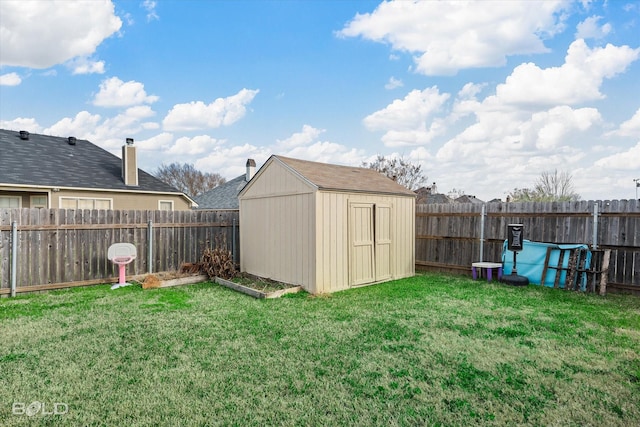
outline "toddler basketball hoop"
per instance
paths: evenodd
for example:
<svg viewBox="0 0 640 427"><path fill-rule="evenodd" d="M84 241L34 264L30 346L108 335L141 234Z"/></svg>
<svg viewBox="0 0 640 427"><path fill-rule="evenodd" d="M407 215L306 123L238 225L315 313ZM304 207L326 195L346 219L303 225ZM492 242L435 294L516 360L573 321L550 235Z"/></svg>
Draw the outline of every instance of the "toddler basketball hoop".
<svg viewBox="0 0 640 427"><path fill-rule="evenodd" d="M111 287L112 290L121 287L130 285L130 283L126 283L125 266L130 263L136 258L137 254L135 246L130 243L115 243L108 248L108 259L119 267L119 282Z"/></svg>

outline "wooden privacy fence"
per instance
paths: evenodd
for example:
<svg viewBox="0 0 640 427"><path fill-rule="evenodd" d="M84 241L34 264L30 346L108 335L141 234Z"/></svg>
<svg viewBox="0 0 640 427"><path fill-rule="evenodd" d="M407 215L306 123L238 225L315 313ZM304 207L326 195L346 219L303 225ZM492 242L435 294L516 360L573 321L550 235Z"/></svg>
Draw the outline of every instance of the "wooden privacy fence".
<svg viewBox="0 0 640 427"><path fill-rule="evenodd" d="M214 237L222 233L227 243L227 247L236 257L239 252L239 242L238 211L170 211L29 209L0 209L0 295L11 293L11 282L15 280L16 292L22 292L112 282L117 281L118 269L107 258L107 250L111 244L119 242L133 243L137 250L137 258L127 266L127 275L137 275L152 272L177 271L182 263L199 261L204 245L214 245ZM16 251L12 258L12 248Z"/></svg>
<svg viewBox="0 0 640 427"><path fill-rule="evenodd" d="M477 204L470 203L416 205L416 267L420 269L465 273L470 272L472 262L483 261L500 261L507 232L507 224L519 223L524 225L524 238L533 241L562 244L577 243L588 244L592 248L611 250L608 277L608 288L640 291L640 200L615 200L611 201L496 203Z"/></svg>

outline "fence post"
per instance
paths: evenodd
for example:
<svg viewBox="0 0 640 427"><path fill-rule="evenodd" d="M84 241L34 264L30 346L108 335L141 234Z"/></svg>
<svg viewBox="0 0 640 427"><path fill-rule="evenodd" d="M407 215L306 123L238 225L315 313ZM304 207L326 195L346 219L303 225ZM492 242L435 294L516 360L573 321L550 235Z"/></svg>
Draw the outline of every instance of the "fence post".
<svg viewBox="0 0 640 427"><path fill-rule="evenodd" d="M236 251L236 220L237 219L233 218L232 223L232 244L233 260L235 264L237 262Z"/></svg>
<svg viewBox="0 0 640 427"><path fill-rule="evenodd" d="M484 238L485 221L486 211L486 204L484 204L483 203L481 212L480 235L480 248L479 261L483 263L483 248L485 239Z"/></svg>
<svg viewBox="0 0 640 427"><path fill-rule="evenodd" d="M153 224L152 220L149 220L148 223L147 238L147 242L148 248L147 246L148 260L147 259L148 266L148 272L150 275L153 271Z"/></svg>
<svg viewBox="0 0 640 427"><path fill-rule="evenodd" d="M592 250L597 250L597 246L598 244L597 240L598 226L598 205L597 200L595 203L594 201L593 222L593 231L592 246Z"/></svg>
<svg viewBox="0 0 640 427"><path fill-rule="evenodd" d="M11 227L11 240L12 244L11 255L11 272L10 295L11 297L15 297L16 293L17 271L17 222L13 220Z"/></svg>

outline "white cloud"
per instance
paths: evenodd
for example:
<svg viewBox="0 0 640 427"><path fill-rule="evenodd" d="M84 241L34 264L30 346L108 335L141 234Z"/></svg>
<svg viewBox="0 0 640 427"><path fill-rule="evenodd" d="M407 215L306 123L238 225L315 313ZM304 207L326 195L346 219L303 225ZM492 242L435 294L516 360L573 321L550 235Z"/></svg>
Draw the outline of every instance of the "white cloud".
<svg viewBox="0 0 640 427"><path fill-rule="evenodd" d="M385 89L390 90L400 87L404 86L403 81L392 76L389 80L385 85Z"/></svg>
<svg viewBox="0 0 640 427"><path fill-rule="evenodd" d="M249 144L228 146L226 140L220 140L207 135L201 135L194 137L183 137L175 140L172 133L163 133L147 140L136 141L136 145L143 150L158 152L158 156L180 162L193 163L196 168L202 171L219 173L227 179L231 179L245 172L245 166L247 158L254 158L259 166L266 161L270 155L275 154L310 160L337 164L360 165L365 155L364 150L354 149L341 144L329 141L323 141L318 138L325 131L309 125L304 125L300 131L296 132L285 138L276 140L273 145L257 146Z"/></svg>
<svg viewBox="0 0 640 427"><path fill-rule="evenodd" d="M559 147L567 143L566 138L570 133L577 132L583 132L589 129L592 125L600 123L602 120L601 116L597 109L591 108L585 108L574 110L567 106L559 106L543 112L534 113L529 121L524 123L521 127L521 133L520 138L526 147L535 146L541 152L546 152Z"/></svg>
<svg viewBox="0 0 640 427"><path fill-rule="evenodd" d="M170 133L165 132L146 139L134 142L135 144L140 150L147 151L162 151L170 149L174 140L174 136ZM169 163L173 162L172 159Z"/></svg>
<svg viewBox="0 0 640 427"><path fill-rule="evenodd" d="M247 158L253 158L260 167L271 155L275 154L314 161L338 164L360 165L364 156L364 150L354 149L341 144L329 141L323 141L318 138L325 131L305 124L300 132L296 132L285 138L276 140L274 144L269 146L256 146L247 144L230 147L226 146L226 141L218 141L214 139L202 139L206 141L208 156L198 156L194 162L195 167L200 170L208 172L216 172L229 179L245 173L245 166ZM173 148L169 151L174 152Z"/></svg>
<svg viewBox="0 0 640 427"><path fill-rule="evenodd" d="M122 22L115 14L113 4L110 0L90 1L75 1L59 0L37 1L4 0L0 2L0 43L2 50L0 65L20 66L34 68L46 68L63 63L75 57L91 55L102 42L120 29Z"/></svg>
<svg viewBox="0 0 640 427"><path fill-rule="evenodd" d="M628 120L622 123L616 131L610 132L605 135L610 136L631 136L640 137L640 107L632 117Z"/></svg>
<svg viewBox="0 0 640 427"><path fill-rule="evenodd" d="M314 161L342 164L359 165L362 160L364 150L352 149L344 145L328 141L323 141L319 140L321 134L325 133L325 129L317 129L310 125L304 124L301 132L297 132L282 140L278 139L275 144L269 149L274 153L289 157L304 159Z"/></svg>
<svg viewBox="0 0 640 427"><path fill-rule="evenodd" d="M17 73L13 72L12 73L8 73L6 74L0 75L0 86L16 86L21 84L22 80L20 76Z"/></svg>
<svg viewBox="0 0 640 427"><path fill-rule="evenodd" d="M275 147L278 150L288 150L297 147L301 146L305 146L311 143L317 139L325 130L315 128L309 125L304 124L301 132L297 132L293 134L289 137L283 140L277 140Z"/></svg>
<svg viewBox="0 0 640 427"><path fill-rule="evenodd" d="M398 146L424 144L428 143L436 136L444 132L444 125L442 121L436 119L426 123L435 113L439 111L450 95L445 93L441 94L436 86L421 91L416 89L408 93L404 99L397 99L383 109L375 112L366 117L363 121L366 127L371 130L382 130L386 132L382 139L386 146Z"/></svg>
<svg viewBox="0 0 640 427"><path fill-rule="evenodd" d="M100 90L93 100L93 104L97 106L110 107L118 107L136 105L146 103L155 103L160 97L152 95L147 95L143 84L135 81L124 82L116 77L112 77L103 81L100 85Z"/></svg>
<svg viewBox="0 0 640 427"><path fill-rule="evenodd" d="M486 84L467 83L463 87L457 94L458 99L471 100L475 100L477 95L479 94L486 85Z"/></svg>
<svg viewBox="0 0 640 427"><path fill-rule="evenodd" d="M133 26L135 23L135 21L133 17L130 13L124 13L122 16L128 26Z"/></svg>
<svg viewBox="0 0 640 427"><path fill-rule="evenodd" d="M124 139L137 134L145 129L159 127L157 123L153 126L150 126L150 123L142 123L142 120L155 116L156 113L148 106L137 106L126 109L124 113L121 113L111 118L105 120L94 130L95 138L110 148L119 147ZM108 145L106 141L110 142Z"/></svg>
<svg viewBox="0 0 640 427"><path fill-rule="evenodd" d="M147 21L149 22L155 20L159 20L159 17L156 11L157 3L156 1L152 0L144 0L142 4L142 6L147 12Z"/></svg>
<svg viewBox="0 0 640 427"><path fill-rule="evenodd" d="M471 2L449 1L436 1L414 2L405 1L383 2L371 13L356 15L337 35L345 37L358 37L390 44L394 50L415 53L416 71L428 75L455 74L459 69L500 66L506 63L506 57L511 55L541 53L548 51L543 42L544 37L555 34L564 28L565 11L569 6L569 2L560 0L548 1L519 1L499 2L481 1Z"/></svg>
<svg viewBox="0 0 640 427"><path fill-rule="evenodd" d="M198 155L211 152L223 142L207 135L200 135L192 138L186 137L182 137L177 139L174 145L170 147L167 151L168 154L183 156L192 155Z"/></svg>
<svg viewBox="0 0 640 427"><path fill-rule="evenodd" d="M606 23L601 26L598 25L598 21L603 17L597 16L592 16L577 25L577 31L575 35L576 39L601 39L610 33L612 28L610 24Z"/></svg>
<svg viewBox="0 0 640 427"><path fill-rule="evenodd" d="M145 121L156 114L149 106L134 106L115 116L106 118L86 111L78 112L74 118L65 117L43 131L45 133L58 136L75 136L79 138L86 139L119 156L119 149L127 137L132 137L145 130L153 130L160 126L156 123Z"/></svg>
<svg viewBox="0 0 640 427"><path fill-rule="evenodd" d="M76 75L89 74L104 74L105 70L105 62L92 60L86 57L77 57L67 62L67 66L72 69L72 74Z"/></svg>
<svg viewBox="0 0 640 427"><path fill-rule="evenodd" d="M39 133L42 131L42 127L37 123L36 119L32 118L18 118L11 120L0 120L0 129L17 130L25 130L34 133Z"/></svg>
<svg viewBox="0 0 640 427"><path fill-rule="evenodd" d="M605 157L595 162L595 166L607 169L620 170L636 171L640 170L639 164L640 154L640 141L636 145L625 151Z"/></svg>
<svg viewBox="0 0 640 427"><path fill-rule="evenodd" d="M487 171L494 165L500 165L515 177L515 173L527 174L522 165L534 169L536 175L554 165L560 169L567 165L576 163L583 157L584 133L601 123L602 119L598 111L592 108L572 109L567 106L561 106L534 113L516 110L480 111L476 113L476 121L449 140L437 151L438 166L445 171L455 166L457 172Z"/></svg>
<svg viewBox="0 0 640 427"><path fill-rule="evenodd" d="M229 126L242 118L246 113L246 106L251 102L260 90L241 89L236 95L230 96L226 98L218 98L210 104L206 104L201 101L197 101L184 104L176 104L169 112L163 121L163 126L165 130L175 131L176 130L196 130L208 128L217 128L223 126Z"/></svg>
<svg viewBox="0 0 640 427"><path fill-rule="evenodd" d="M206 172L214 172L219 174L228 179L232 179L242 174L246 173L246 162L248 158L253 158L256 162L258 166L262 165L272 153L267 147L258 147L248 144L244 144L231 147L227 147L223 145L219 146L208 155L197 159L194 163L196 169Z"/></svg>
<svg viewBox="0 0 640 427"><path fill-rule="evenodd" d="M143 119L155 116L156 112L152 110L150 106L144 105L140 105L131 107L126 110L125 115L137 119Z"/></svg>
<svg viewBox="0 0 640 427"><path fill-rule="evenodd" d="M92 114L87 111L81 111L73 118L64 118L48 128L44 129L44 133L57 136L75 136L79 138L92 140L92 142L96 142L92 136L95 135L95 131L101 120L101 116Z"/></svg>
<svg viewBox="0 0 640 427"><path fill-rule="evenodd" d="M474 113L480 109L481 109L481 105L476 96L477 96L487 84L466 83L458 93L453 106L451 115L449 119L454 122L461 117Z"/></svg>
<svg viewBox="0 0 640 427"><path fill-rule="evenodd" d="M285 156L295 158L325 163L341 164L346 165L359 165L363 157L364 151L344 146L344 145L327 141L317 141L310 145L297 147L280 154Z"/></svg>
<svg viewBox="0 0 640 427"><path fill-rule="evenodd" d="M543 69L532 63L526 63L518 66L506 80L504 84L497 85L496 94L501 102L512 104L574 104L586 101L601 99L605 97L600 91L603 79L612 77L625 71L630 64L637 59L640 54L640 48L632 49L626 45L618 47L608 44L603 48L590 49L583 40L579 38L570 45L563 66Z"/></svg>

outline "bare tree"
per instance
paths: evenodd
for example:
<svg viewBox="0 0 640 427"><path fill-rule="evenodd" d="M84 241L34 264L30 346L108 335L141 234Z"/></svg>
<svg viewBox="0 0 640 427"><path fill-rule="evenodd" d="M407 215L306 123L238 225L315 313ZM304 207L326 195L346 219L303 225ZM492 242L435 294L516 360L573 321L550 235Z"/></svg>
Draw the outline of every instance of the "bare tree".
<svg viewBox="0 0 640 427"><path fill-rule="evenodd" d="M453 188L452 190L447 193L447 195L449 198L454 200L460 197L465 195L465 191L463 189L459 189Z"/></svg>
<svg viewBox="0 0 640 427"><path fill-rule="evenodd" d="M379 155L374 161L369 163L363 161L362 167L373 169L381 173L394 180L400 184L411 190L416 190L425 183L427 179L422 170L422 166L413 164L403 158L389 158Z"/></svg>
<svg viewBox="0 0 640 427"><path fill-rule="evenodd" d="M536 196L535 192L531 189L527 188L515 188L507 195L507 201L515 202L519 202L532 201L536 200Z"/></svg>
<svg viewBox="0 0 640 427"><path fill-rule="evenodd" d="M197 196L226 182L226 181L219 173L207 173L196 170L193 164L188 164L172 163L168 165L163 164L155 171L154 176L166 183L185 193L190 196Z"/></svg>
<svg viewBox="0 0 640 427"><path fill-rule="evenodd" d="M536 182L533 189L523 188L522 189L516 188L509 195L510 201L573 201L580 200L580 195L575 192L574 188L572 175L565 171L558 171L557 169L552 172L546 171L541 173Z"/></svg>

